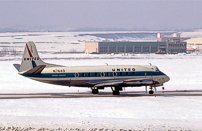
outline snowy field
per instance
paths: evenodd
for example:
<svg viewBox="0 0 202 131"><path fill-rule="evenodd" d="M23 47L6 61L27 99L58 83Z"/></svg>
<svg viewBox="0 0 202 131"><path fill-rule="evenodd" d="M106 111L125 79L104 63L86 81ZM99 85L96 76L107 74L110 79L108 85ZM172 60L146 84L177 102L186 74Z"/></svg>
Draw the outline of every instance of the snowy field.
<svg viewBox="0 0 202 131"><path fill-rule="evenodd" d="M51 129L56 129L60 127L64 129L67 128L93 129L97 128L112 129L161 130L197 130L202 129L201 123L202 119L202 105L201 97L197 96L176 96L168 97L160 96L156 97L152 96L142 96L138 97L120 97L84 98L42 99L18 99L0 100L0 126L9 126L32 127L39 128L43 127ZM172 79L164 85L166 90L201 90L202 81L201 77L202 75L201 64L202 66L201 56L188 56L184 55L180 56L174 55L164 59L160 58L163 56L143 55L136 59L120 59L116 58L112 59L85 59L53 60L46 60L46 62L59 64L68 66L91 65L105 65L106 62L110 65L148 65L149 62L159 67L166 74ZM1 93L44 93L77 92L78 90L81 92L88 92L91 90L87 88L68 87L45 84L25 78L17 74L17 70L11 65L22 61L1 61L0 68L1 87L0 85ZM137 88L126 88L126 91L144 91L144 87L139 87ZM105 92L110 92L110 89L106 89ZM162 90L161 88L157 88L158 92Z"/></svg>
<svg viewBox="0 0 202 131"><path fill-rule="evenodd" d="M5 49L9 50L9 51L14 49L17 51L22 51L24 48L24 44L29 41L34 41L37 47L38 47L38 51L49 52L84 52L85 48L85 42L88 41L94 42L95 41L129 41L127 40L134 41L157 41L156 34L157 33L149 32L144 33L141 35L139 35L139 32L128 31L124 31L122 32L24 32L18 33L20 32L14 33L0 33L0 51Z"/></svg>
<svg viewBox="0 0 202 131"><path fill-rule="evenodd" d="M13 50L18 51L23 51L25 43L29 41L34 41L37 47L38 51L43 52L84 52L85 48L85 42L87 42L92 41L90 42L99 41L157 41L157 36L158 31L117 31L115 32L110 31L106 32L18 32L14 33L10 32L6 33L0 33L0 52L3 51L9 51ZM181 37L192 37L190 38L202 37L202 31L198 31L194 32L179 32L181 33ZM164 35L167 36L172 36L171 34L175 32L166 32L159 31L166 34Z"/></svg>

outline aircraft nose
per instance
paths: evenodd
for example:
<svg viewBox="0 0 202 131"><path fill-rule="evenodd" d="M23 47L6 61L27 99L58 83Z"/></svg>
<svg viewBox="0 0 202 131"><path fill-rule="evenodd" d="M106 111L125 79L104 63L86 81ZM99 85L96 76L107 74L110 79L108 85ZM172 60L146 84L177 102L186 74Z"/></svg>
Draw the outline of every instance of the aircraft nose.
<svg viewBox="0 0 202 131"><path fill-rule="evenodd" d="M168 82L170 79L166 74L165 82Z"/></svg>

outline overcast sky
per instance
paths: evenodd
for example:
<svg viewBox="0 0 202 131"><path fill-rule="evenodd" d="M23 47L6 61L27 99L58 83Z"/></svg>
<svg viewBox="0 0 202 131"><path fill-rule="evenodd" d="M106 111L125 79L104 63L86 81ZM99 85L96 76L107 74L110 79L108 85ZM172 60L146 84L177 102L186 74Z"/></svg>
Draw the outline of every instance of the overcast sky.
<svg viewBox="0 0 202 131"><path fill-rule="evenodd" d="M84 28L88 27L93 28L110 28L139 29L181 29L202 28L202 0L0 0L0 28L25 27L51 27L80 28Z"/></svg>

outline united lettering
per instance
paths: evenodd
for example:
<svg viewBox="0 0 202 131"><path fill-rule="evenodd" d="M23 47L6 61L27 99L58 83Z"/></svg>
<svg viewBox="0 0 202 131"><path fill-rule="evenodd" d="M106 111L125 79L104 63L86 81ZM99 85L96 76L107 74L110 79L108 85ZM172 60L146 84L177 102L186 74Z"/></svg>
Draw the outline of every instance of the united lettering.
<svg viewBox="0 0 202 131"><path fill-rule="evenodd" d="M28 60L32 61L30 60L39 60L39 57L33 57L29 58L24 58L24 61Z"/></svg>
<svg viewBox="0 0 202 131"><path fill-rule="evenodd" d="M135 68L116 68L118 69L113 68L112 70L113 72L118 71L118 72L121 71L135 71Z"/></svg>

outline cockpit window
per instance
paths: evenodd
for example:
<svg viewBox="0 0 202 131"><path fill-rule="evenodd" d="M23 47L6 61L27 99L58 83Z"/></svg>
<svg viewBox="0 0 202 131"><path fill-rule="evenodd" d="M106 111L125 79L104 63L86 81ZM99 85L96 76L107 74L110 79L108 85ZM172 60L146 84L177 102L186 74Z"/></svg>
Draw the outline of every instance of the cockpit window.
<svg viewBox="0 0 202 131"><path fill-rule="evenodd" d="M161 71L157 68L156 66L156 71Z"/></svg>

